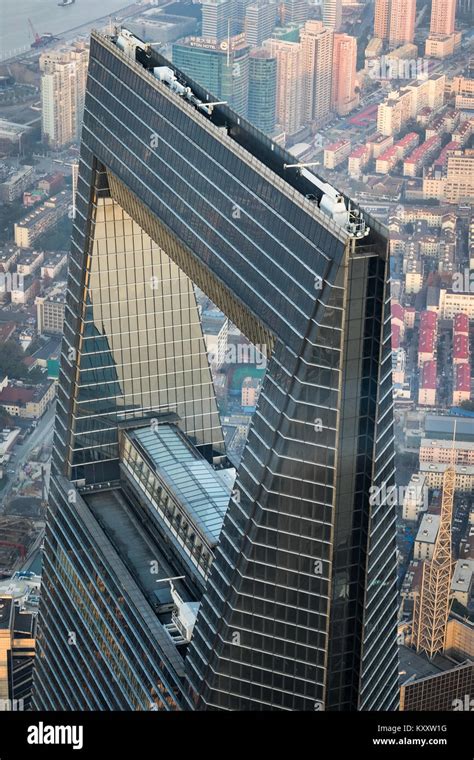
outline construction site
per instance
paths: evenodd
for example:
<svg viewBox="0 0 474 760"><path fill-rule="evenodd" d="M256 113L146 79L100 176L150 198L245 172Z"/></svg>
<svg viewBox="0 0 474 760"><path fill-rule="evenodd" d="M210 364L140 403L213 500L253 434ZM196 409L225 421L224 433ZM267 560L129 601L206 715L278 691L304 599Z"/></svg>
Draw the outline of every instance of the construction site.
<svg viewBox="0 0 474 760"><path fill-rule="evenodd" d="M0 578L9 578L17 571L24 567L28 560L34 553L41 542L45 524L44 520L47 501L47 489L49 474L49 467L50 447L43 445L32 450L31 459L20 467L6 503L4 512L0 517Z"/></svg>
<svg viewBox="0 0 474 760"><path fill-rule="evenodd" d="M39 530L30 519L16 516L2 516L0 519L0 578L9 578L18 570L22 567L27 556L33 547L40 534Z"/></svg>

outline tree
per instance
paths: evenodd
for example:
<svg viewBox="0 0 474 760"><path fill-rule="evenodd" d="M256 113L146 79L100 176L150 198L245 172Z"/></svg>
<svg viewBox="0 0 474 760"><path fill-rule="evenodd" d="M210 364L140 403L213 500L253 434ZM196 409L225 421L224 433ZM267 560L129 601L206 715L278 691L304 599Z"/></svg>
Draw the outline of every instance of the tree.
<svg viewBox="0 0 474 760"><path fill-rule="evenodd" d="M4 408L0 406L0 429L2 429L6 427L10 427L12 423L12 418Z"/></svg>
<svg viewBox="0 0 474 760"><path fill-rule="evenodd" d="M23 362L24 354L19 344L12 340L7 340L2 346L0 353L0 373L14 379L24 379L27 375L27 370Z"/></svg>

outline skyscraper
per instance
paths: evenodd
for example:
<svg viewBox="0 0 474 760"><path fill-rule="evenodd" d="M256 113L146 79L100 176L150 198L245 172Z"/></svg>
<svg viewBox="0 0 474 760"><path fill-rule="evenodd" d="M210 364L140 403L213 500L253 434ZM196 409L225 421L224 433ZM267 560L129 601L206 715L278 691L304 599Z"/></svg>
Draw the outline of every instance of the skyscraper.
<svg viewBox="0 0 474 760"><path fill-rule="evenodd" d="M229 21L231 21L232 11L232 0L205 0L202 4L202 36L206 38L213 38L217 40L221 40L227 37L229 33ZM231 26L230 33L233 34L233 29Z"/></svg>
<svg viewBox="0 0 474 760"><path fill-rule="evenodd" d="M339 31L342 20L342 0L322 0L322 19L324 26L330 28L334 31Z"/></svg>
<svg viewBox="0 0 474 760"><path fill-rule="evenodd" d="M407 43L412 43L414 38L416 15L416 0L391 0L389 41L390 47L394 48Z"/></svg>
<svg viewBox="0 0 474 760"><path fill-rule="evenodd" d="M413 42L415 29L416 13L416 0L375 0L374 23L374 36L380 39L389 41L390 47L394 48L403 44Z"/></svg>
<svg viewBox="0 0 474 760"><path fill-rule="evenodd" d="M390 22L391 0L375 0L374 21L374 36L382 40L389 39Z"/></svg>
<svg viewBox="0 0 474 760"><path fill-rule="evenodd" d="M394 478L389 273L389 259L384 229L310 171L291 169L292 157L200 86L123 29L108 37L93 33L86 103L58 401L39 629L35 705L55 708L124 709L395 709L398 699L397 675L396 512L386 499ZM267 346L270 360L235 482L226 457L194 294L194 281L253 343Z"/></svg>
<svg viewBox="0 0 474 760"><path fill-rule="evenodd" d="M307 0L284 0L280 7L281 19L283 24L300 23L304 23L307 19L309 15L309 6Z"/></svg>
<svg viewBox="0 0 474 760"><path fill-rule="evenodd" d="M429 37L426 41L425 54L430 57L441 58L449 57L461 43L461 34L455 30L455 23L457 7L456 0L447 0L440 2L440 0L433 0L431 12L430 31Z"/></svg>
<svg viewBox="0 0 474 760"><path fill-rule="evenodd" d="M334 36L332 78L332 105L335 111L341 115L346 115L357 106L358 102L356 91L357 40L357 39L346 34L336 33Z"/></svg>
<svg viewBox="0 0 474 760"><path fill-rule="evenodd" d="M227 101L232 108L242 115L246 116L248 105L249 62L249 45L245 42L245 35L241 34L230 38L230 44L226 41L225 45L211 39L192 37L185 38L173 44L172 50L173 62L192 79L200 83L218 98Z"/></svg>
<svg viewBox="0 0 474 760"><path fill-rule="evenodd" d="M88 51L83 44L77 44L73 47L59 51L43 53L40 57L41 85L42 137L52 149L57 150L74 141L79 139L83 113L88 57Z"/></svg>
<svg viewBox="0 0 474 760"><path fill-rule="evenodd" d="M273 39L264 41L264 46L277 61L276 117L278 123L283 131L289 134L297 132L303 124L304 117L303 112L303 91L302 66L302 47L300 43Z"/></svg>
<svg viewBox="0 0 474 760"><path fill-rule="evenodd" d="M264 48L258 48L250 51L249 64L249 94L248 117L250 122L268 135L272 135L275 129L276 119L276 98L277 64L276 58L272 56L271 52Z"/></svg>
<svg viewBox="0 0 474 760"><path fill-rule="evenodd" d="M270 37L275 26L277 11L277 6L275 2L268 2L268 0L257 0L257 2L248 5L245 12L245 38L248 43L254 47L258 47L262 45L263 41Z"/></svg>
<svg viewBox="0 0 474 760"><path fill-rule="evenodd" d="M300 36L302 51L302 67L304 87L304 116L307 121L321 121L328 117L331 110L333 66L333 50L334 34L319 21L308 21L301 31Z"/></svg>
<svg viewBox="0 0 474 760"><path fill-rule="evenodd" d="M445 36L453 34L455 30L456 4L456 0L432 0L431 18L430 27L430 35L441 35Z"/></svg>
<svg viewBox="0 0 474 760"><path fill-rule="evenodd" d="M245 20L246 8L250 5L255 5L254 0L232 0L232 14L233 28L234 34L245 32Z"/></svg>

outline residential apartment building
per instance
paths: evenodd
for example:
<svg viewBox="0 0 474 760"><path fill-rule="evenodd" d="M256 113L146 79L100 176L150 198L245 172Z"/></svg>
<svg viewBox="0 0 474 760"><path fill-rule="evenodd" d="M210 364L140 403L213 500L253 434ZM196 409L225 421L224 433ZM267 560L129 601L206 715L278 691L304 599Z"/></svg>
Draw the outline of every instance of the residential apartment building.
<svg viewBox="0 0 474 760"><path fill-rule="evenodd" d="M57 150L79 139L82 120L88 61L88 50L83 43L76 43L75 47L56 51L49 51L41 54L39 62L41 74L42 137L51 149Z"/></svg>
<svg viewBox="0 0 474 760"><path fill-rule="evenodd" d="M62 334L64 328L65 308L65 283L58 283L53 286L49 292L42 296L37 296L35 300L37 320L37 329L39 334L49 333L56 334Z"/></svg>
<svg viewBox="0 0 474 760"><path fill-rule="evenodd" d="M333 53L332 94L332 106L336 113L342 116L346 115L356 108L359 102L359 97L356 91L357 39L349 35L336 33L334 36Z"/></svg>
<svg viewBox="0 0 474 760"><path fill-rule="evenodd" d="M308 21L300 33L300 38L302 61L302 75L304 83L304 101L303 106L304 120L320 122L325 120L330 114L332 105L333 55L334 33L318 21Z"/></svg>
<svg viewBox="0 0 474 760"><path fill-rule="evenodd" d="M276 60L277 64L276 97L276 119L279 126L285 133L292 134L298 131L304 122L303 105L303 97L304 87L302 73L302 44L283 40L272 39L264 41L264 46Z"/></svg>

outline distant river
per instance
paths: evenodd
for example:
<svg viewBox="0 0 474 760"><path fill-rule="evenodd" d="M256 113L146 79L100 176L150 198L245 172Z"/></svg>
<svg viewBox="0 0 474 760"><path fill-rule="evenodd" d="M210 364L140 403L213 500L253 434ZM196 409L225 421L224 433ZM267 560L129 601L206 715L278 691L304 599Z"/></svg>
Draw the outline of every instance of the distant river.
<svg viewBox="0 0 474 760"><path fill-rule="evenodd" d="M60 34L72 28L93 21L97 18L112 14L129 5L134 0L76 0L75 4L62 8L57 5L57 0L0 0L0 60L17 51L28 48L33 40L28 22L30 18L35 29L40 35L45 32Z"/></svg>

